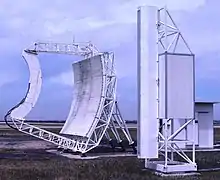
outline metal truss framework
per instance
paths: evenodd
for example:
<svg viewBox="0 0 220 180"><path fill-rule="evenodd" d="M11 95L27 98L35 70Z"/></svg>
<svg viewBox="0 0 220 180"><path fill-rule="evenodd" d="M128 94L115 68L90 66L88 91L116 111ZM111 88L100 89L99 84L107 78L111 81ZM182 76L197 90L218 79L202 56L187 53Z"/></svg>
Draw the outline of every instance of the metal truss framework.
<svg viewBox="0 0 220 180"><path fill-rule="evenodd" d="M195 144L194 140L195 134L194 135L195 129L195 119L185 119L185 123L174 132L174 123L175 119L157 119L162 121L162 125L158 128L160 129L158 137L159 144L159 148L158 150L160 155L164 156L164 161L156 161L146 160L146 166L155 169L155 162L157 165L157 170L162 171L167 173L171 172L180 171L193 171L197 170L197 166L195 160ZM158 10L158 20L156 24L158 32L158 59L157 61L159 69L159 58L161 54L165 53L169 53L173 54L178 53L182 53L183 47L187 51L183 53L193 54L172 18L166 7ZM177 135L187 128L187 126L192 123L193 125L193 139L189 140L190 139L176 139ZM177 145L180 143L188 143L192 144L192 159ZM181 40L183 42L183 46L177 53L177 48ZM183 160L180 162L174 158L174 152ZM157 81L159 86L159 70L158 68ZM157 99L159 104L159 87L158 89L158 95ZM159 111L159 105L158 106L158 113Z"/></svg>
<svg viewBox="0 0 220 180"><path fill-rule="evenodd" d="M111 130L118 143L122 143L122 139L118 132L118 127L122 130L124 134L135 151L134 143L129 132L125 122L120 114L118 105L116 99L116 94L117 80L115 71L114 60L114 54L108 52L100 53L95 46L90 43L78 43L71 44L57 43L43 43L39 42L34 44L34 47L24 50L28 53L33 53L37 55L39 53L50 53L65 54L81 56L88 58L100 54L102 54L102 61L104 65L103 71L104 85L104 90L101 99L102 105L100 105L98 111L101 117L97 117L98 121L91 127L93 133L88 137L75 136L67 137L62 136L34 126L26 123L24 119L20 119L11 117L11 112L18 107L24 102L25 98L17 105L8 111L8 112L5 116L5 120L8 125L13 128L21 132L52 143L63 149L68 149L74 152L79 152L83 154L98 146L104 135L105 135L110 142L112 139L108 133L107 129Z"/></svg>
<svg viewBox="0 0 220 180"><path fill-rule="evenodd" d="M165 52L174 53L180 53L178 52L177 52L177 48L180 44L182 40L182 42L184 47L180 50L183 54L183 50L185 49L185 53L193 54L189 46L186 41L182 35L176 24L172 18L166 7L158 10L158 20L157 24L158 34L158 46L159 54L161 54Z"/></svg>

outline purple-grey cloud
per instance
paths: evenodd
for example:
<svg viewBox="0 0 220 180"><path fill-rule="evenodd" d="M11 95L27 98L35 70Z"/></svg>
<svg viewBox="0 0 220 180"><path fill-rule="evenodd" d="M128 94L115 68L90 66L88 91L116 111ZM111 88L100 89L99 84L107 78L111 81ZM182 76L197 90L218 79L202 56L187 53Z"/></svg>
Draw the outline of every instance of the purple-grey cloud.
<svg viewBox="0 0 220 180"><path fill-rule="evenodd" d="M114 51L117 68L117 73L119 77L119 85L118 89L120 104L128 119L133 119L136 117L135 112L129 114L129 110L134 109L136 102L136 9L139 5L157 3L161 4L165 1L153 0L133 0L127 1L123 0L113 1L109 0L105 1L98 0L94 1L83 0L67 1L66 2L55 0L53 2L40 0L30 2L27 0L22 0L15 4L13 0L2 0L0 8L1 25L0 40L0 102L11 101L6 103L11 105L25 93L25 84L28 80L28 70L21 56L21 51L35 41L40 40L46 41L50 40L71 43L74 34L76 41L87 41L91 40L101 51ZM168 6L184 36L200 61L197 68L198 86L198 96L204 98L211 98L208 92L213 92L212 88L219 88L214 82L220 71L218 68L218 56L216 52L220 50L218 44L220 37L218 33L220 26L216 22L214 17L218 17L220 13L217 8L220 2L199 0L191 1L187 0L183 1L167 0ZM41 55L40 59L44 77L44 89L35 110L34 117L37 116L37 112L42 112L39 118L48 117L51 112L62 106L59 112L61 116L55 115L53 117L65 117L67 104L71 102L71 86L67 86L69 81L68 79L72 79L71 63L81 57L66 57L51 55ZM9 106L0 103L0 117L3 113L3 109ZM52 111L46 112L43 107L51 105ZM218 98L217 89L213 96ZM52 101L61 102L57 106ZM203 89L208 83L209 89ZM62 92L63 96L59 96Z"/></svg>

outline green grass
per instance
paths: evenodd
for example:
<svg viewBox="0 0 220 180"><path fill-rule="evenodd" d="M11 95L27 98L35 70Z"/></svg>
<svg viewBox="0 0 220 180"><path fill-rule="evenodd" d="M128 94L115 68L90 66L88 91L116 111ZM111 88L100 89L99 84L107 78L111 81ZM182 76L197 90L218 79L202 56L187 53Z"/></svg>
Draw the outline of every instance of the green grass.
<svg viewBox="0 0 220 180"><path fill-rule="evenodd" d="M59 157L49 154L45 154L39 151L37 157L32 157L30 152L24 152L28 155L21 157L23 159L0 159L0 180L14 180L18 179L27 180L51 180L55 179L60 180L76 180L74 179L83 180L136 180L151 180L155 179L160 180L162 179L167 180L173 179L182 180L199 179L203 180L207 179L212 180L217 180L220 176L219 172L206 173L202 173L202 176L196 177L188 177L162 178L155 175L151 172L143 169L144 164L143 161L139 160L135 157L106 158L93 160L76 160Z"/></svg>
<svg viewBox="0 0 220 180"><path fill-rule="evenodd" d="M77 160L65 158L61 156L57 156L51 153L47 153L43 150L28 150L6 149L0 149L0 180L70 180L133 180L160 180L165 179L188 180L194 179L209 180L220 180L220 172L210 172L202 173L201 176L191 177L162 178L155 175L151 172L147 170L144 170L144 164L143 160L140 160L135 157L102 158L94 160ZM196 158L199 168L212 167L220 167L220 153L197 153ZM25 137L29 140L28 136L13 130L4 130L0 132L1 137L17 137L18 139L21 137ZM214 133L215 141L220 141L220 129L215 129ZM134 139L136 139L136 130L131 128L131 133ZM50 129L53 131L58 132L59 130Z"/></svg>

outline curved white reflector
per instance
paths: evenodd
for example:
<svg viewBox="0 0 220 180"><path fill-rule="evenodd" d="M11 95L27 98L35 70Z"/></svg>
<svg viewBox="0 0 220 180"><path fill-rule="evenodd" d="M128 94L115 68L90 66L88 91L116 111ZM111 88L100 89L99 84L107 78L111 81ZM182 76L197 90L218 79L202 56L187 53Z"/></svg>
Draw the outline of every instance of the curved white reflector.
<svg viewBox="0 0 220 180"><path fill-rule="evenodd" d="M37 59L37 54L32 53L28 53L24 51L23 50L22 55L23 57L27 63L29 70L30 74L28 91L24 100L19 107L15 108L11 113L11 117L13 118L22 119L28 114L35 105L39 96L41 90L42 80L42 75L38 58Z"/></svg>
<svg viewBox="0 0 220 180"><path fill-rule="evenodd" d="M103 75L103 68L101 55L98 55L73 64L74 78L74 96L69 114L67 119L60 133L72 135L82 136L84 137L89 135L90 129L97 119L96 116L101 101L103 88L104 84Z"/></svg>

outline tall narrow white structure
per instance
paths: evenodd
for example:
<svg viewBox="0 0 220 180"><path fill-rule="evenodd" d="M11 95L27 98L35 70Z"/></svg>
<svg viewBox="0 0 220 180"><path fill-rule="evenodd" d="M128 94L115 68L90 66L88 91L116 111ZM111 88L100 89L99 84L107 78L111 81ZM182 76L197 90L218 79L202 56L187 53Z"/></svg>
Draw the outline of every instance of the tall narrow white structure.
<svg viewBox="0 0 220 180"><path fill-rule="evenodd" d="M138 59L137 64L137 68L138 96L138 147L138 158L158 158L158 123L157 119L158 115L157 94L157 78L156 80L157 72L157 60L158 56L157 37L156 20L157 22L157 9L158 8L154 7L145 6L138 9L137 32L138 33L137 40L138 47L137 48Z"/></svg>
<svg viewBox="0 0 220 180"><path fill-rule="evenodd" d="M195 99L194 54L193 54L166 8L157 9L157 7L145 6L138 9L138 68L138 118L138 154L140 158L146 158L144 167L167 173L183 171L196 171L197 167L195 160L195 152L194 133L192 139L179 140L176 138L190 123L195 129L195 122L194 103ZM178 143L188 143L192 148L192 158L189 158L178 145ZM185 123L181 125L178 129L174 130L174 122L182 118ZM150 159L158 157L158 153L163 156L163 160L153 161ZM174 157L175 154L179 156L178 160Z"/></svg>

